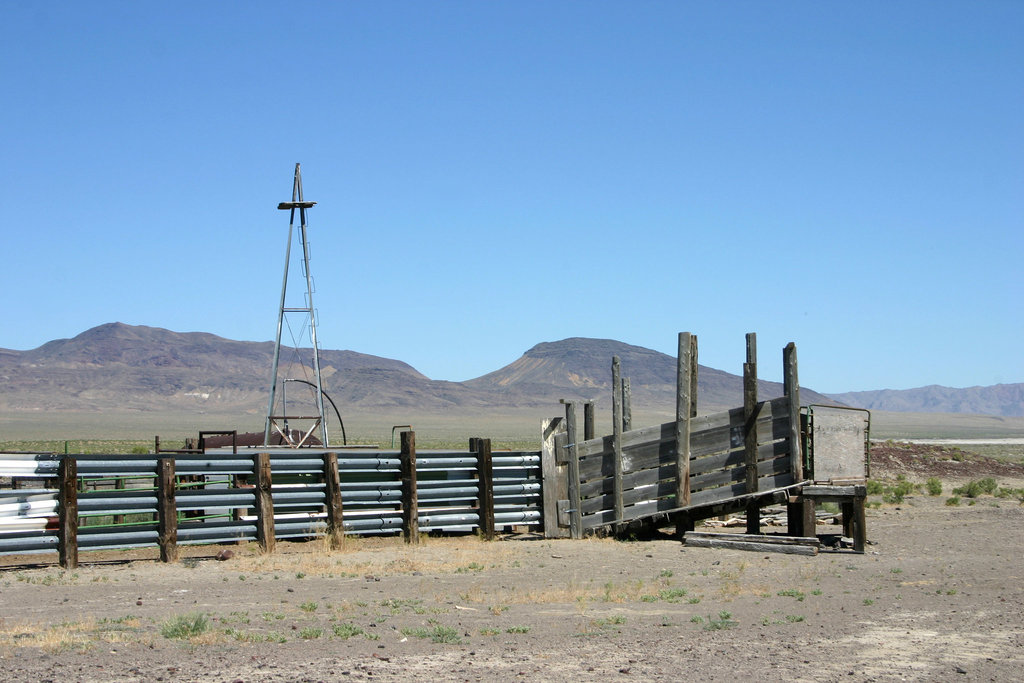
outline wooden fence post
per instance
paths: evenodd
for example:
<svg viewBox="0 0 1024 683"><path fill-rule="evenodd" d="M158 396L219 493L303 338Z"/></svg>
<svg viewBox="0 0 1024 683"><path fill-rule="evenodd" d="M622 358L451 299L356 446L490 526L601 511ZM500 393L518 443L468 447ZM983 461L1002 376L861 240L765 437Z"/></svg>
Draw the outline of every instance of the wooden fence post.
<svg viewBox="0 0 1024 683"><path fill-rule="evenodd" d="M479 527L482 537L486 540L493 540L495 536L494 502L493 481L493 465L490 439L478 438L476 444L478 483L479 517Z"/></svg>
<svg viewBox="0 0 1024 683"><path fill-rule="evenodd" d="M790 432L789 437L791 448L791 465L794 484L804 480L800 421L800 403L797 364L796 344L790 341L783 350L784 393L789 399L789 412Z"/></svg>
<svg viewBox="0 0 1024 683"><path fill-rule="evenodd" d="M327 520L327 536L330 547L335 548L343 546L345 541L343 514L343 501L340 489L340 476L338 467L337 456L336 452L326 452L323 457L323 467Z"/></svg>
<svg viewBox="0 0 1024 683"><path fill-rule="evenodd" d="M756 424L759 410L758 402L756 333L747 333L746 338L746 361L743 366L744 430L744 440L746 479L746 494L753 494L758 492L758 444ZM756 497L749 499L747 505L746 526L748 534L760 534L760 508Z"/></svg>
<svg viewBox="0 0 1024 683"><path fill-rule="evenodd" d="M59 565L65 569L75 569L78 565L78 549L77 542L78 520L77 485L77 461L71 456L65 454L60 463L58 469L59 492L58 496L59 522L58 547Z"/></svg>
<svg viewBox="0 0 1024 683"><path fill-rule="evenodd" d="M615 520L620 520L624 519L623 488L622 436L623 426L622 393L622 385L620 359L617 355L612 357L612 394L613 450L614 468L613 491ZM621 524L617 524L612 527L617 534L625 527Z"/></svg>
<svg viewBox="0 0 1024 683"><path fill-rule="evenodd" d="M816 513L816 503L815 499L809 496L800 496L801 500L798 515L801 520L801 525L800 535L806 537L812 537L816 536L816 526L817 522Z"/></svg>
<svg viewBox="0 0 1024 683"><path fill-rule="evenodd" d="M418 544L420 540L418 522L418 505L416 463L415 432L411 431L405 431L400 433L401 443L400 459L402 498L403 534L406 544Z"/></svg>
<svg viewBox="0 0 1024 683"><path fill-rule="evenodd" d="M543 519L544 534L545 538L559 538L567 535L559 525L558 506L558 500L564 499L560 492L562 488L561 481L567 483L565 473L566 465L559 465L556 448L556 439L559 434L564 434L565 428L565 422L562 417L542 419L541 441L542 445L541 450Z"/></svg>
<svg viewBox="0 0 1024 683"><path fill-rule="evenodd" d="M568 489L570 538L577 539L582 539L582 517L580 487L579 458L578 432L576 402L563 400L566 407L566 428L569 454L568 461Z"/></svg>
<svg viewBox="0 0 1024 683"><path fill-rule="evenodd" d="M690 332L683 332L678 335L677 370L676 419L675 436L676 466L676 507L688 507L690 503L690 441L692 409L697 399L692 394L694 384L693 380L692 345ZM681 535L686 529L677 529Z"/></svg>
<svg viewBox="0 0 1024 683"><path fill-rule="evenodd" d="M595 403L592 401L586 401L583 404L584 418L583 440L589 440L595 438Z"/></svg>
<svg viewBox="0 0 1024 683"><path fill-rule="evenodd" d="M256 476L255 501L256 505L255 509L257 518L257 541L264 552L269 553L274 552L276 544L274 521L274 510L272 496L272 478L269 453L264 453L254 455L254 467Z"/></svg>
<svg viewBox="0 0 1024 683"><path fill-rule="evenodd" d="M622 391L623 431L630 431L632 426L631 411L631 390L629 377L624 377L622 381Z"/></svg>
<svg viewBox="0 0 1024 683"><path fill-rule="evenodd" d="M114 484L114 490L119 491L125 490L125 478L116 478ZM114 525L123 524L125 515L121 514L115 514L112 521Z"/></svg>
<svg viewBox="0 0 1024 683"><path fill-rule="evenodd" d="M694 334L690 334L690 400L691 404L690 417L696 417L698 413L698 336Z"/></svg>
<svg viewBox="0 0 1024 683"><path fill-rule="evenodd" d="M176 562L178 558L177 540L178 526L175 479L176 464L174 459L170 457L162 457L157 460L158 489L157 487L158 541L160 552L160 561L165 562Z"/></svg>

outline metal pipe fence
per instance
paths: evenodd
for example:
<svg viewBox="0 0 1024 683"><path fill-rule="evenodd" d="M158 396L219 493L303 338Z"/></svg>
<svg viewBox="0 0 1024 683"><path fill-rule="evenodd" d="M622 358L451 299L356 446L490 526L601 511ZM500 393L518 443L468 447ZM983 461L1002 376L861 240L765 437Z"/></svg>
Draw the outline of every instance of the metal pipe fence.
<svg viewBox="0 0 1024 683"><path fill-rule="evenodd" d="M269 454L269 491L273 521L270 527L273 538L310 538L330 531L332 496L325 473L329 457L337 460L337 488L343 507L340 517L344 534L392 534L407 531L410 511L403 504L402 452L389 450L348 452L328 449L277 450L258 447L249 453L215 452L161 455L17 453L0 453L0 554L45 553L58 551L63 543L73 542L76 550L90 550L196 544L261 541L259 452ZM447 450L414 452L415 518L419 532L462 532L482 529L486 526L541 528L543 506L540 452L497 452L488 457L489 472L483 477L480 452ZM173 504L173 539L162 537L162 505ZM74 460L74 482L60 481L61 460ZM172 460L172 483L161 483L161 460ZM61 526L62 510L71 512L72 541L62 540L70 530Z"/></svg>

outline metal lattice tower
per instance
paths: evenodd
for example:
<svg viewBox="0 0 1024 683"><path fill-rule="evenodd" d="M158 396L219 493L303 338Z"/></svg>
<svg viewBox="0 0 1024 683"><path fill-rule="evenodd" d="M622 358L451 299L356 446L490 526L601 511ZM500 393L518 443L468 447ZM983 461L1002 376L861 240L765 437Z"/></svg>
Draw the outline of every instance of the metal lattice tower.
<svg viewBox="0 0 1024 683"><path fill-rule="evenodd" d="M264 445L269 445L272 432L276 431L283 435L286 443L293 446L303 445L315 431L319 431L323 445L329 445L324 408L324 395L322 387L316 317L313 301L314 286L309 263L309 247L307 232L306 210L314 206L316 202L304 200L300 164L296 163L291 202L280 202L277 209L291 211L285 258L284 273L277 323L268 406L265 428ZM314 381L297 380L314 386L317 415L287 415L287 404L281 414L275 414L276 395L281 347L282 328L287 314L302 314L308 320L313 356L312 360ZM296 209L299 215L299 234L302 250L302 264L306 287L305 296L305 305L301 307L290 307L286 305L290 263L292 255L292 237L295 230ZM313 423L297 442L292 438L288 425L289 419Z"/></svg>

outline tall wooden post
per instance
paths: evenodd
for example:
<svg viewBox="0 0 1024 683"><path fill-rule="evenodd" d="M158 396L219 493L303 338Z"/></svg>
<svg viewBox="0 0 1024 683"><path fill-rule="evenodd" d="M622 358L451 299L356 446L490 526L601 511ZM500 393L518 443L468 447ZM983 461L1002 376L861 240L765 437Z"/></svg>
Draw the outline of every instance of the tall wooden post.
<svg viewBox="0 0 1024 683"><path fill-rule="evenodd" d="M631 389L629 376L622 379L622 392L623 432L630 431L632 427L631 406Z"/></svg>
<svg viewBox="0 0 1024 683"><path fill-rule="evenodd" d="M490 439L478 438L475 443L476 447L478 480L479 518L479 525L481 536L486 540L493 540L495 536L494 502L493 483L493 466Z"/></svg>
<svg viewBox="0 0 1024 683"><path fill-rule="evenodd" d="M690 417L696 417L698 413L698 337L694 334L690 334L690 400L691 404Z"/></svg>
<svg viewBox="0 0 1024 683"><path fill-rule="evenodd" d="M255 510L257 518L257 541L261 549L268 554L274 552L276 544L274 521L274 509L272 497L272 477L269 453L257 453L253 458L256 478L255 497Z"/></svg>
<svg viewBox="0 0 1024 683"><path fill-rule="evenodd" d="M178 526L175 479L176 463L172 457L162 457L157 459L158 475L158 542L160 550L160 561L165 562L176 562L178 558L177 539Z"/></svg>
<svg viewBox="0 0 1024 683"><path fill-rule="evenodd" d="M743 365L744 429L744 437L746 476L746 494L753 494L758 492L758 443L756 426L759 409L758 400L756 334L749 332L746 336L747 360ZM747 506L747 534L760 534L760 508L756 497L749 499Z"/></svg>
<svg viewBox="0 0 1024 683"><path fill-rule="evenodd" d="M59 490L58 498L59 520L58 547L59 565L65 569L75 569L78 565L78 549L77 542L78 520L77 481L77 462L71 455L64 455L59 464L58 470Z"/></svg>
<svg viewBox="0 0 1024 683"><path fill-rule="evenodd" d="M589 440L595 438L596 433L595 424L596 420L595 413L596 408L594 401L584 401L583 406L584 421L583 424L583 440Z"/></svg>
<svg viewBox="0 0 1024 683"><path fill-rule="evenodd" d="M796 344L790 341L783 350L784 393L789 399L789 415L790 431L789 436L791 451L791 465L794 483L804 480L802 449L802 442L800 430L800 402L797 363Z"/></svg>
<svg viewBox="0 0 1024 683"><path fill-rule="evenodd" d="M582 539L582 518L580 484L578 432L576 401L563 401L566 406L566 430L568 442L568 461L569 477L568 488L570 538L577 539Z"/></svg>
<svg viewBox="0 0 1024 683"><path fill-rule="evenodd" d="M418 505L416 461L415 433L411 431L405 431L401 433L401 445L400 458L402 498L403 532L404 541L408 544L416 544L420 542L418 522Z"/></svg>
<svg viewBox="0 0 1024 683"><path fill-rule="evenodd" d="M615 519L621 521L624 517L623 490L622 436L623 428L622 393L622 386L620 360L618 356L613 356L612 363L612 389L613 455L614 463L613 494ZM617 532L622 530L622 525L616 524L613 529Z"/></svg>
<svg viewBox="0 0 1024 683"><path fill-rule="evenodd" d="M327 537L331 547L336 548L343 546L345 537L344 532L343 509L343 501L340 488L340 476L338 468L337 456L336 452L326 452L323 457L323 475L325 486L325 494L327 518Z"/></svg>
<svg viewBox="0 0 1024 683"><path fill-rule="evenodd" d="M676 458L676 507L686 507L690 506L690 442L692 407L695 403L695 397L691 396L692 388L692 368L691 356L692 352L691 333L683 332L678 335L675 444Z"/></svg>

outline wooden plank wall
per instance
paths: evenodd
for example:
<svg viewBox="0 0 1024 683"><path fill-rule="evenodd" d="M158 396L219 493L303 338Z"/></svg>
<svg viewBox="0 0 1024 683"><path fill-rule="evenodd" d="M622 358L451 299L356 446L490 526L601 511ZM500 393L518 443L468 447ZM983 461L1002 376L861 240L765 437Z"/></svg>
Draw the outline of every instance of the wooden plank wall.
<svg viewBox="0 0 1024 683"><path fill-rule="evenodd" d="M622 516L615 513L616 486L615 435L592 439L579 443L579 496L583 528L591 528L635 519L656 513L672 511L684 507L677 503L676 421L627 432L621 435ZM729 411L690 419L689 508L708 505L748 494L744 408L736 408ZM793 484L790 453L789 398L782 397L758 403L755 424L757 451L757 490L765 491Z"/></svg>

